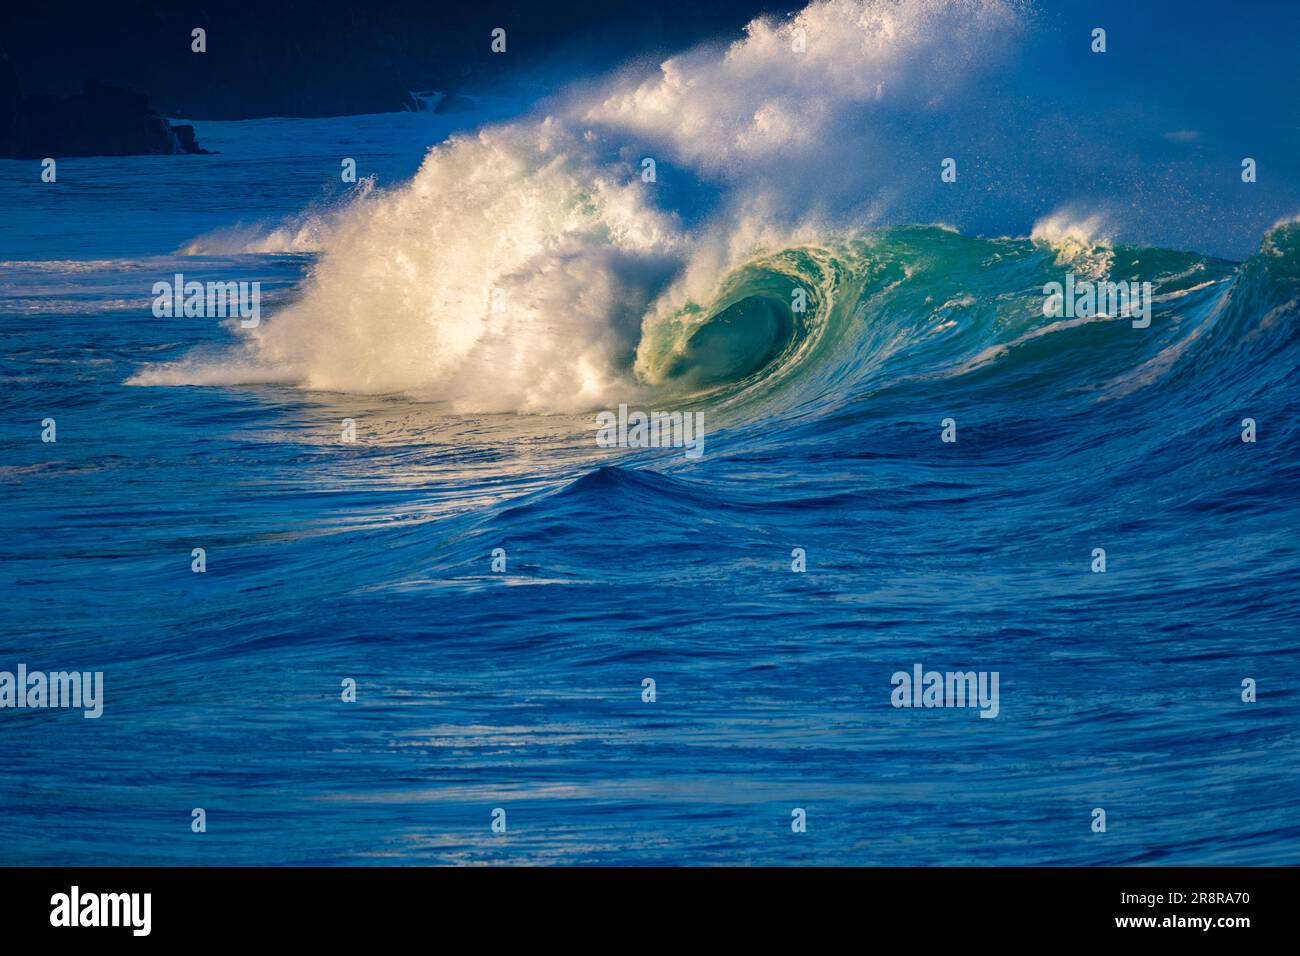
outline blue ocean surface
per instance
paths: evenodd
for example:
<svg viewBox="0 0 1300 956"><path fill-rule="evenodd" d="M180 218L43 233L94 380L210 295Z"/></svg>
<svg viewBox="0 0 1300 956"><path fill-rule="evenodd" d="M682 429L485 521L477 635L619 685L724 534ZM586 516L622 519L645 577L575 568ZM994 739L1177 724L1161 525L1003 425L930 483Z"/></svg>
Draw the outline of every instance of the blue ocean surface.
<svg viewBox="0 0 1300 956"><path fill-rule="evenodd" d="M38 164L0 161L0 489L0 669L103 671L103 716L53 709L0 710L0 864L421 864L1279 865L1300 863L1300 460L1300 224L1279 221L1243 260L1109 239L1084 222L1046 219L1025 235L982 234L929 220L774 228L753 203L729 199L727 169L682 182L691 152L661 153L659 201L640 207L641 153L622 155L626 183L612 176L570 107L540 119L528 102L481 100L479 113L201 123L207 156L60 160L57 184L38 184ZM1149 327L1120 316L1044 317L1044 286L1067 276L1151 283ZM154 283L185 280L260 282L260 326L209 316L155 315ZM974 707L896 707L894 674L916 668L999 675L996 718ZM700 413L704 447L605 447L597 415L620 407ZM340 179L341 158L357 159L358 183ZM616 94L600 95L605 119L620 114Z"/></svg>

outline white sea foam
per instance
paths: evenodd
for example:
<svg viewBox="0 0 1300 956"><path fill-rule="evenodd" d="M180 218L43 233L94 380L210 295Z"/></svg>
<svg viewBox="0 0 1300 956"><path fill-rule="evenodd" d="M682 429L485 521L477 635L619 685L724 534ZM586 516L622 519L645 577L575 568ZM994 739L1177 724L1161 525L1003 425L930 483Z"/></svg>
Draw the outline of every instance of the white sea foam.
<svg viewBox="0 0 1300 956"><path fill-rule="evenodd" d="M1112 231L1107 214L1098 211L1084 212L1068 208L1057 211L1035 223L1031 235L1031 240L1046 246L1056 253L1056 265L1074 270L1081 278L1092 280L1104 279L1109 273L1114 261Z"/></svg>

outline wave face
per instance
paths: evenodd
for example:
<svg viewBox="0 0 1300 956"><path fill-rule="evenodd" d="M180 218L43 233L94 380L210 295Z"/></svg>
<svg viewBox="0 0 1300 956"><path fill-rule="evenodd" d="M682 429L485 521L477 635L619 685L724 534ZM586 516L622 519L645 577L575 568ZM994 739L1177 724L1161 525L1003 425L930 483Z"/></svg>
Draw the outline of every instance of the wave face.
<svg viewBox="0 0 1300 956"><path fill-rule="evenodd" d="M1129 461L1138 472L1153 472L1152 456L1168 456L1174 421L1195 420L1191 434L1204 437L1207 421L1251 417L1250 408L1273 407L1300 370L1295 348L1300 227L1292 220L1270 230L1257 254L1240 264L1192 253L1120 245L1087 236L1086 224L1045 223L1032 239L978 239L935 227L906 227L788 249L753 260L727 274L715 299L686 305L653 325L641 341L636 363L638 379L704 409L719 426L736 426L749 447L786 447L793 433L825 442L837 428L859 428L863 418L907 420L924 411L934 419L972 417L984 428L1026 417L1026 408L1056 424L1019 439L1035 446L1060 438L1110 462ZM1093 314L1045 316L1046 291L1069 276L1082 283L1125 282L1148 289L1150 311L1144 317L1104 305ZM1290 418L1273 423L1284 446L1297 434ZM791 307L796 290L806 292L804 311Z"/></svg>

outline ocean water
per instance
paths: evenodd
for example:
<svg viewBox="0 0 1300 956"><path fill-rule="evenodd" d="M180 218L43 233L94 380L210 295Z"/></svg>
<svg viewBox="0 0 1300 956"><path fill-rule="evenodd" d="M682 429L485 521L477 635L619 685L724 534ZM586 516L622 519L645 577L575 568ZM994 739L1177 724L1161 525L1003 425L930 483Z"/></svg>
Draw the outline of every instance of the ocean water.
<svg viewBox="0 0 1300 956"><path fill-rule="evenodd" d="M37 165L0 162L1 256L0 669L103 671L105 711L0 710L0 864L1293 864L1300 861L1300 679L1298 675L1300 224L1282 219L1239 260L1128 240L1101 219L1047 207L1020 232L970 227L997 198L973 188L944 216L939 183L888 201L863 171L830 179L833 158L816 149L784 177L797 143L926 95L909 65L935 57L933 4L913 3L880 31L881 6L858 4L872 68L849 70L833 50L813 74L781 72L789 25L757 27L731 51L699 50L656 71L615 76L543 103L482 99L478 113L201 123L198 136L216 156L60 160L57 184L36 184ZM153 285L178 273L188 280L261 282L261 322L153 314ZM1066 277L1151 283L1150 327L1121 316L1044 317L1044 285ZM597 415L621 405L702 415L703 450L601 447ZM999 709L893 707L894 673L924 670L998 672ZM951 68L1016 30L1016 7L976 3ZM844 3L805 12L810 35ZM340 158L357 158L360 184L339 180ZM851 202L806 203L809 183Z"/></svg>

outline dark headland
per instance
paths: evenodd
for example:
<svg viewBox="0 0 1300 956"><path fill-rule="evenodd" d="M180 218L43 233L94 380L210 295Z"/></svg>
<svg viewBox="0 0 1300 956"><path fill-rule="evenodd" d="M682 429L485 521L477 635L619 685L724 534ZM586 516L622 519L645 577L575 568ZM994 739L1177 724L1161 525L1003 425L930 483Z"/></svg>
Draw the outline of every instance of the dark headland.
<svg viewBox="0 0 1300 956"><path fill-rule="evenodd" d="M337 4L289 0L252 3L233 0L128 0L113 4L20 4L8 13L0 43L13 65L0 65L0 158L200 152L192 128L167 123L166 116L205 120L352 115L423 108L413 91L545 93L552 80L604 70L632 57L667 54L705 40L738 37L741 26L760 13L784 14L800 4L778 0L711 0L684 17L640 0L577 0L573 2L484 2L467 4L406 0ZM490 37L497 27L506 30L506 53L492 53ZM202 29L204 52L194 52L193 31Z"/></svg>

